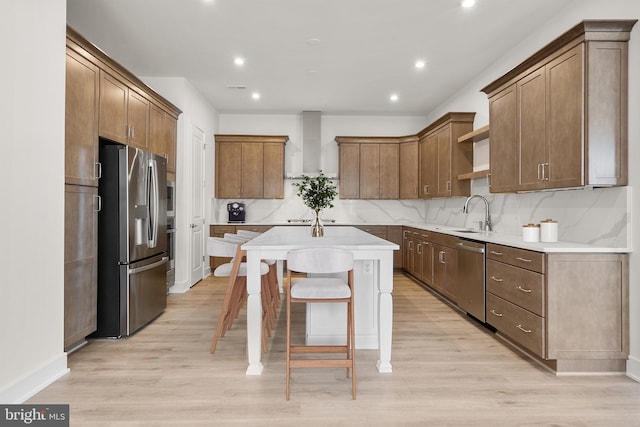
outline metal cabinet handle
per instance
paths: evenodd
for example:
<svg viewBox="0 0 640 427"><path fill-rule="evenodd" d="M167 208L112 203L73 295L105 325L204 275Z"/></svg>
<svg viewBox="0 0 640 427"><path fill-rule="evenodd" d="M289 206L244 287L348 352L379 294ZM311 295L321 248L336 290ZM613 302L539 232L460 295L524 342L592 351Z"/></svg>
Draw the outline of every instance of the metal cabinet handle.
<svg viewBox="0 0 640 427"><path fill-rule="evenodd" d="M532 289L528 289L522 288L519 284L516 288L516 289L525 293L531 293L532 291Z"/></svg>
<svg viewBox="0 0 640 427"><path fill-rule="evenodd" d="M439 262L443 264L446 264L445 253L444 251L440 251L439 254Z"/></svg>
<svg viewBox="0 0 640 427"><path fill-rule="evenodd" d="M537 180L540 181L542 180L542 176L541 172L542 164L540 163L538 164L537 165Z"/></svg>
<svg viewBox="0 0 640 427"><path fill-rule="evenodd" d="M532 260L531 259L527 259L519 257L516 257L516 261L517 260L524 262L532 262Z"/></svg>
<svg viewBox="0 0 640 427"><path fill-rule="evenodd" d="M521 324L517 324L519 325L516 325L516 329L517 328L522 331L526 333L530 333L533 331L529 329L525 329Z"/></svg>
<svg viewBox="0 0 640 427"><path fill-rule="evenodd" d="M503 314L502 313L498 313L493 309L491 309L490 312L497 317L503 317Z"/></svg>
<svg viewBox="0 0 640 427"><path fill-rule="evenodd" d="M413 241L409 241L409 249L410 251L413 250Z"/></svg>
<svg viewBox="0 0 640 427"><path fill-rule="evenodd" d="M492 254L497 256L501 256L504 254L501 252L493 251L493 250L489 252Z"/></svg>
<svg viewBox="0 0 640 427"><path fill-rule="evenodd" d="M490 276L491 279L497 282L503 282L503 279L501 278L496 278L496 277L492 275L493 276Z"/></svg>
<svg viewBox="0 0 640 427"><path fill-rule="evenodd" d="M421 243L418 243L416 247L417 248L417 252L418 254L422 254L422 253L421 249L422 245Z"/></svg>
<svg viewBox="0 0 640 427"><path fill-rule="evenodd" d="M96 162L94 166L94 175L96 179L100 179L102 176L102 166L100 162ZM95 174L96 168L97 170L97 174ZM97 169L96 167L97 165Z"/></svg>
<svg viewBox="0 0 640 427"><path fill-rule="evenodd" d="M95 197L94 195L96 202L97 200L97 209L94 209L95 212L100 212L102 209L102 197L98 195L96 195Z"/></svg>
<svg viewBox="0 0 640 427"><path fill-rule="evenodd" d="M429 185L424 185L423 190L424 194L429 194Z"/></svg>
<svg viewBox="0 0 640 427"><path fill-rule="evenodd" d="M544 181L548 181L549 179L547 176L547 172L546 170L549 165L549 163L543 163L542 168L542 180Z"/></svg>
<svg viewBox="0 0 640 427"><path fill-rule="evenodd" d="M451 192L451 181L447 181L446 184L446 190L447 192Z"/></svg>
<svg viewBox="0 0 640 427"><path fill-rule="evenodd" d="M491 188L491 173L487 174L487 183L489 188Z"/></svg>

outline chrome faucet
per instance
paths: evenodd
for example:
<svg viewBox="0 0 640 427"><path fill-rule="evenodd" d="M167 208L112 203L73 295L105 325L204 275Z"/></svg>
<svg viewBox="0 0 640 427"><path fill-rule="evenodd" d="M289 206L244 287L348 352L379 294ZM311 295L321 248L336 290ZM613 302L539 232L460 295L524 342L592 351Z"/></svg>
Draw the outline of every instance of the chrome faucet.
<svg viewBox="0 0 640 427"><path fill-rule="evenodd" d="M481 225L480 229L488 231L493 231L493 226L490 215L489 210L489 204L488 200L484 197L480 195L472 195L467 198L464 205L463 209L463 213L468 214L469 210L468 209L468 205L471 200L475 198L479 198L483 200L485 204L485 215L484 226Z"/></svg>

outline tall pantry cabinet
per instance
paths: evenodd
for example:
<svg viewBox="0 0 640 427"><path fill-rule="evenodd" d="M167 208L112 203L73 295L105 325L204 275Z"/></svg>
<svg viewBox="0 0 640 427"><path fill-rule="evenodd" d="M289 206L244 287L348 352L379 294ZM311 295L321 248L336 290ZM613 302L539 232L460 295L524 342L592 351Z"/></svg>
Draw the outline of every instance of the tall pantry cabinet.
<svg viewBox="0 0 640 427"><path fill-rule="evenodd" d="M97 328L97 281L98 213L101 208L101 201L98 195L98 186L101 173L99 158L99 137L146 149L168 158L168 177L175 181L175 151L177 118L181 111L165 100L72 29L67 27L65 133L65 218L64 273L64 351L72 350L85 342L85 338ZM153 108L154 114L150 119L150 112Z"/></svg>

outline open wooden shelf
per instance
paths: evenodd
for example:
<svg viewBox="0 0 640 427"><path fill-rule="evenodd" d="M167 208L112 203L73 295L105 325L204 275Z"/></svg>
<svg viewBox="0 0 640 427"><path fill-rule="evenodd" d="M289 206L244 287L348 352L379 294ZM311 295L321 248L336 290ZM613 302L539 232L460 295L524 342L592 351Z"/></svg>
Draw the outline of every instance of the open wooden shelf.
<svg viewBox="0 0 640 427"><path fill-rule="evenodd" d="M486 125L467 134L463 135L458 138L458 143L477 142L489 138L489 125Z"/></svg>
<svg viewBox="0 0 640 427"><path fill-rule="evenodd" d="M467 180L486 177L490 174L490 170L488 169L484 169L486 170L482 170L469 173L463 174L458 175L458 180Z"/></svg>

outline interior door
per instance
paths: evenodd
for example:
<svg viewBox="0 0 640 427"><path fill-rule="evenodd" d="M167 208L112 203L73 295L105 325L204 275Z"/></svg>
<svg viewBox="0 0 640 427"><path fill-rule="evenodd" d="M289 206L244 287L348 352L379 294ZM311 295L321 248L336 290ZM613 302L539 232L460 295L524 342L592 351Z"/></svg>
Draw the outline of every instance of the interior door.
<svg viewBox="0 0 640 427"><path fill-rule="evenodd" d="M203 166L204 132L195 126L192 126L192 131L191 142L192 146L191 179L191 196L190 247L190 281L189 285L192 286L203 278L204 250L204 195Z"/></svg>

